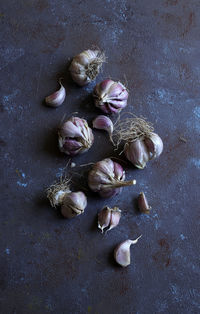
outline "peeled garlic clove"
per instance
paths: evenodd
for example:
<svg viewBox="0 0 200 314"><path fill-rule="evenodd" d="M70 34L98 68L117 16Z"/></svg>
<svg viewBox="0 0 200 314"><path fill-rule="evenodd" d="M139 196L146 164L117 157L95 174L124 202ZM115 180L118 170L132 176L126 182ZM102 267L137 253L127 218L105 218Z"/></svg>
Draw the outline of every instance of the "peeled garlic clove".
<svg viewBox="0 0 200 314"><path fill-rule="evenodd" d="M111 209L111 213L110 226L108 230L106 231L109 231L114 228L118 225L121 217L121 210L117 207L113 207L115 208Z"/></svg>
<svg viewBox="0 0 200 314"><path fill-rule="evenodd" d="M65 153L65 154L73 156L78 154L79 153L83 153L87 151L92 146L94 139L94 137L91 128L89 128L87 121L83 119L76 117L72 117L66 121L61 127L58 132L58 139L59 147L60 151Z"/></svg>
<svg viewBox="0 0 200 314"><path fill-rule="evenodd" d="M129 142L125 144L124 151L125 154L127 159L136 167L143 170L149 160L149 154L147 150L146 146L143 141L142 141L138 139L132 142Z"/></svg>
<svg viewBox="0 0 200 314"><path fill-rule="evenodd" d="M150 154L150 158L152 159L153 158L159 157L163 150L163 143L161 138L155 133L151 133L148 138L145 139L145 143Z"/></svg>
<svg viewBox="0 0 200 314"><path fill-rule="evenodd" d="M124 181L125 177L125 173L122 168L118 163L114 162L111 159L107 158L101 161L100 161L93 165L92 169L89 171L88 180L88 184L91 190L92 190L99 193L101 197L110 197L115 195L121 192L121 188L125 186L128 186L136 184L136 180Z"/></svg>
<svg viewBox="0 0 200 314"><path fill-rule="evenodd" d="M103 115L102 115L97 116L93 121L93 128L94 128L107 131L110 137L111 142L113 142L112 137L112 135L114 127L112 121L108 117Z"/></svg>
<svg viewBox="0 0 200 314"><path fill-rule="evenodd" d="M126 88L122 83L118 82L114 82L113 80L107 79L96 85L93 95L95 100L95 106L99 108L106 113L110 114L114 113L118 113L127 105L128 93L128 92Z"/></svg>
<svg viewBox="0 0 200 314"><path fill-rule="evenodd" d="M140 212L147 214L151 213L150 212L151 207L149 205L145 195L143 192L141 192L138 198L138 205Z"/></svg>
<svg viewBox="0 0 200 314"><path fill-rule="evenodd" d="M74 57L71 63L69 70L71 74L73 81L77 83L78 85L83 86L89 83L96 78L97 74L98 75L103 62L105 62L105 54L101 52L102 51L89 49L84 51L78 55Z"/></svg>
<svg viewBox="0 0 200 314"><path fill-rule="evenodd" d="M67 194L66 194L63 200L61 207L61 211L62 215L66 218L72 218L81 214L84 213L84 210L87 205L87 199L84 193L82 192L72 192Z"/></svg>
<svg viewBox="0 0 200 314"><path fill-rule="evenodd" d="M45 98L45 101L47 105L52 107L56 107L60 106L64 102L66 95L66 91L64 87L61 82L61 78L59 81L60 87L60 89L49 96Z"/></svg>
<svg viewBox="0 0 200 314"><path fill-rule="evenodd" d="M142 236L140 236L135 240L129 240L129 239L125 241L118 245L114 251L114 257L116 262L123 267L127 267L131 263L130 254L130 247L132 244L136 244L140 237Z"/></svg>
<svg viewBox="0 0 200 314"><path fill-rule="evenodd" d="M103 234L104 229L108 227L110 223L111 217L111 209L108 207L106 207L100 211L98 215L98 228L101 229L101 230Z"/></svg>

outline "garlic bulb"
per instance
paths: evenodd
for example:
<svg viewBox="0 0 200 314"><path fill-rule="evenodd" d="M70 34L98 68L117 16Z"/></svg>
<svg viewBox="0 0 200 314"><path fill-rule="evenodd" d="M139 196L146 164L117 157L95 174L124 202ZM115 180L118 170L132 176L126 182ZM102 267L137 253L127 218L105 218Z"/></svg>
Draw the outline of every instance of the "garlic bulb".
<svg viewBox="0 0 200 314"><path fill-rule="evenodd" d="M60 89L49 96L45 98L45 101L47 105L55 108L56 107L60 106L64 102L66 95L66 91L64 87L61 82L61 79L59 79Z"/></svg>
<svg viewBox="0 0 200 314"><path fill-rule="evenodd" d="M113 122L112 123L111 119L104 115L100 115L98 116L94 119L92 123L93 123L93 128L99 129L100 130L104 130L108 132L109 136L110 139L113 144L113 141L112 137L113 129L114 129Z"/></svg>
<svg viewBox="0 0 200 314"><path fill-rule="evenodd" d="M72 218L81 214L84 213L84 209L86 208L87 204L87 199L84 193L80 191L78 192L71 192L70 188L69 187L69 180L64 180L49 187L47 191L47 196L53 208L54 207L60 206L62 215L66 218Z"/></svg>
<svg viewBox="0 0 200 314"><path fill-rule="evenodd" d="M138 198L138 206L141 213L149 214L150 212L151 207L149 205L145 195L143 192L141 192Z"/></svg>
<svg viewBox="0 0 200 314"><path fill-rule="evenodd" d="M86 152L92 146L94 139L93 133L86 120L76 117L72 117L66 121L61 127L58 132L59 141L59 145L60 151L72 156L73 156L77 154Z"/></svg>
<svg viewBox="0 0 200 314"><path fill-rule="evenodd" d="M98 50L93 50L89 49L84 51L78 55L74 57L70 66L69 70L71 74L72 78L78 85L83 86L89 83L94 80L99 73L101 67L103 62L105 62L105 54Z"/></svg>
<svg viewBox="0 0 200 314"><path fill-rule="evenodd" d="M157 134L153 132L154 130L153 125L142 118L134 118L129 118L123 121L118 123L117 127L115 129L115 137L117 137L117 147L121 141L125 141L124 152L128 160L136 167L143 170L149 160L159 157L163 150L163 143L161 138Z"/></svg>
<svg viewBox="0 0 200 314"><path fill-rule="evenodd" d="M132 244L136 244L141 237L142 235L135 240L131 240L129 239L125 241L118 245L114 251L114 256L115 260L119 265L123 267L127 267L131 263L130 254L130 247Z"/></svg>
<svg viewBox="0 0 200 314"><path fill-rule="evenodd" d="M121 192L123 186L128 186L136 184L136 180L126 181L124 181L125 177L125 172L121 166L117 163L108 158L105 159L94 164L88 175L88 184L91 190L92 190L99 193L101 197L110 197L116 195Z"/></svg>
<svg viewBox="0 0 200 314"><path fill-rule="evenodd" d="M119 223L121 216L121 210L117 207L111 208L106 206L106 207L101 210L98 215L98 228L100 228L103 234L104 229L108 227L110 228L106 230L108 231L116 227Z"/></svg>
<svg viewBox="0 0 200 314"><path fill-rule="evenodd" d="M94 98L96 107L100 108L103 112L108 113L106 114L118 113L124 108L126 107L127 103L128 96L128 92L126 88L122 83L118 82L114 82L114 81L110 79L106 79L100 83L96 85L96 86L93 93Z"/></svg>

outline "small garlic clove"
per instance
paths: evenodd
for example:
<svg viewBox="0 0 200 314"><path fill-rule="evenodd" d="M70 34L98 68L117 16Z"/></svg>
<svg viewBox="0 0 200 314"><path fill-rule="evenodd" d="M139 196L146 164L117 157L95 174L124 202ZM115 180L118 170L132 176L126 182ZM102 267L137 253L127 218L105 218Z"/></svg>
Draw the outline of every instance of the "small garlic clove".
<svg viewBox="0 0 200 314"><path fill-rule="evenodd" d="M99 213L98 216L98 228L101 229L102 234L104 230L104 229L108 227L110 223L111 217L111 209L108 207L103 208Z"/></svg>
<svg viewBox="0 0 200 314"><path fill-rule="evenodd" d="M138 206L141 213L149 214L150 212L151 207L149 205L145 195L143 192L141 192L138 198Z"/></svg>
<svg viewBox="0 0 200 314"><path fill-rule="evenodd" d="M106 231L109 231L114 228L118 225L121 217L121 210L117 207L113 207L115 208L111 209L111 213L110 226L108 230Z"/></svg>
<svg viewBox="0 0 200 314"><path fill-rule="evenodd" d="M123 267L127 267L131 263L130 254L130 247L132 244L136 244L141 237L142 235L135 240L131 240L129 239L125 241L118 245L114 251L114 257L116 262Z"/></svg>
<svg viewBox="0 0 200 314"><path fill-rule="evenodd" d="M48 95L45 99L46 104L51 107L55 107L54 108L61 106L64 101L66 96L66 91L64 87L61 82L61 78L59 81L60 87L60 89L49 96Z"/></svg>
<svg viewBox="0 0 200 314"><path fill-rule="evenodd" d="M113 143L112 135L113 131L114 128L113 123L111 120L111 119L104 115L98 115L100 116L96 116L98 117L94 119L92 123L93 123L93 128L99 129L100 130L104 130L108 132L111 142Z"/></svg>

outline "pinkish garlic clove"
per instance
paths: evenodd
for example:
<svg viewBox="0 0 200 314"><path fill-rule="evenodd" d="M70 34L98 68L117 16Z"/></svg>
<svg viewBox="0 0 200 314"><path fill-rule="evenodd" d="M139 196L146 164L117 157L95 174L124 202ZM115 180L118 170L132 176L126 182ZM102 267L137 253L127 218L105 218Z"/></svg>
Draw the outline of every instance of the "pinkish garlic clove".
<svg viewBox="0 0 200 314"><path fill-rule="evenodd" d="M130 252L130 247L132 244L136 244L141 237L142 235L137 238L138 239L132 240L128 239L117 246L114 251L114 257L116 262L123 267L127 267L131 263Z"/></svg>
<svg viewBox="0 0 200 314"><path fill-rule="evenodd" d="M107 231L107 232L116 227L119 223L121 216L121 210L117 207L115 207L111 209L111 213L110 226L108 230Z"/></svg>
<svg viewBox="0 0 200 314"><path fill-rule="evenodd" d="M94 119L92 123L93 123L93 128L99 129L100 130L104 130L108 132L111 142L113 143L112 135L113 131L114 128L113 123L111 120L111 119L104 115L100 115L98 116Z"/></svg>
<svg viewBox="0 0 200 314"><path fill-rule="evenodd" d="M141 213L149 214L151 209L151 207L149 205L145 195L143 192L141 192L138 198L138 206Z"/></svg>
<svg viewBox="0 0 200 314"><path fill-rule="evenodd" d="M56 107L60 106L64 102L66 95L66 91L64 87L61 82L61 79L59 79L60 89L49 96L48 95L45 99L45 101L48 106L56 108Z"/></svg>

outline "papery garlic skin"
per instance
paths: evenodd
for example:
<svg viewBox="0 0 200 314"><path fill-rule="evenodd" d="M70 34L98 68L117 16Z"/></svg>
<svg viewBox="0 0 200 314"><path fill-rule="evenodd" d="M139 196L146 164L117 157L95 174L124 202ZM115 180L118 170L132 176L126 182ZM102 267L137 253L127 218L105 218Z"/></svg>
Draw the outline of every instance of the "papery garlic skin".
<svg viewBox="0 0 200 314"><path fill-rule="evenodd" d="M94 119L92 123L93 123L93 128L99 129L100 130L104 130L108 132L111 142L113 143L112 135L113 131L114 128L113 123L111 120L111 119L104 115L100 115L98 116Z"/></svg>
<svg viewBox="0 0 200 314"><path fill-rule="evenodd" d="M68 155L72 156L77 155L77 154L86 152L92 145L94 141L94 137L91 129L88 125L87 120L76 117L72 117L66 121L61 127L58 132L58 136L59 148L61 152L63 152Z"/></svg>
<svg viewBox="0 0 200 314"><path fill-rule="evenodd" d="M124 108L127 106L128 92L126 88L122 83L118 82L116 82L110 79L106 79L100 83L96 85L96 86L93 93L94 98L96 107L100 108L103 112L108 113L106 114L118 113Z"/></svg>
<svg viewBox="0 0 200 314"><path fill-rule="evenodd" d="M65 180L52 185L47 190L47 197L51 203L52 207L58 207L58 205L61 209L61 214L66 218L72 218L79 215L83 213L87 205L87 198L84 193L80 191L78 192L72 192L69 187L69 184L70 180Z"/></svg>
<svg viewBox="0 0 200 314"><path fill-rule="evenodd" d="M71 63L69 70L71 74L73 81L77 83L78 85L82 86L86 85L96 78L99 72L103 62L105 61L105 54L98 50L93 50L89 49L84 51L78 55L74 57Z"/></svg>
<svg viewBox="0 0 200 314"><path fill-rule="evenodd" d="M116 247L114 251L114 256L115 260L119 265L123 267L127 267L131 263L130 252L130 247L132 244L136 244L141 236L140 236L135 240L131 240L129 239L123 242Z"/></svg>
<svg viewBox="0 0 200 314"><path fill-rule="evenodd" d="M138 207L141 213L147 214L151 213L150 212L151 207L149 205L146 197L144 193L142 192L141 192L138 198Z"/></svg>
<svg viewBox="0 0 200 314"><path fill-rule="evenodd" d="M104 229L108 227L110 228L105 231L107 232L116 227L119 223L121 216L121 210L117 207L111 208L107 206L101 210L98 215L98 228L100 228L103 234Z"/></svg>
<svg viewBox="0 0 200 314"><path fill-rule="evenodd" d="M84 209L86 208L87 204L87 199L84 193L79 191L80 192L73 192L66 194L65 193L61 207L61 211L62 215L66 218L72 218L81 214L84 213Z"/></svg>
<svg viewBox="0 0 200 314"><path fill-rule="evenodd" d="M61 78L59 81L60 87L60 89L49 96L48 95L45 99L46 104L51 107L55 107L54 108L61 106L64 101L66 96L66 91L64 87L61 82Z"/></svg>
<svg viewBox="0 0 200 314"><path fill-rule="evenodd" d="M123 186L128 186L136 184L135 180L128 181L124 181L125 179L125 172L121 166L117 163L108 158L105 159L94 164L88 175L88 184L91 190L95 192L98 192L101 197L105 197L105 198L114 196L121 192Z"/></svg>

